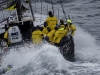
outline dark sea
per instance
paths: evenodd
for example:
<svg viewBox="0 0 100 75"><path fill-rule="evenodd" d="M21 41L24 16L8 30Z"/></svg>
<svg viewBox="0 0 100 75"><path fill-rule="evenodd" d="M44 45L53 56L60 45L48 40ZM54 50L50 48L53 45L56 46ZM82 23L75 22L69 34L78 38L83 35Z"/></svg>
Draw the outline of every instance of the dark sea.
<svg viewBox="0 0 100 75"><path fill-rule="evenodd" d="M75 62L71 62L64 59L62 55L60 54L59 49L53 46L48 44L44 44L41 48L33 47L33 45L25 45L21 48L16 51L16 48L10 50L10 51L4 58L1 66L5 68L8 64L12 64L13 66L13 67L10 71L3 75L100 75L100 36L100 0L54 0L53 3L53 5L54 15L58 17L58 19L64 19L65 21L65 17L64 14L62 10L61 1L63 1L64 10L65 10L67 18L70 18L77 29L74 36L75 48ZM52 11L52 7L51 0L43 0L42 5L42 10L40 9L41 7L41 0L37 2L34 0L32 3L34 14L39 13L37 14L42 14L46 15L48 11ZM35 10L35 6L37 7ZM4 13L6 13L5 10ZM2 14L1 16L3 16ZM42 17L41 15L40 17ZM69 14L69 17L68 16Z"/></svg>

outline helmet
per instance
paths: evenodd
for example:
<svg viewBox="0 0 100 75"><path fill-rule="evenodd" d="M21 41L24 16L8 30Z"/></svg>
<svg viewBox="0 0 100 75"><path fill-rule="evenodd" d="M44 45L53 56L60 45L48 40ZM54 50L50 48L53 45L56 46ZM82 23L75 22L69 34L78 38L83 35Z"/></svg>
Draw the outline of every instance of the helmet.
<svg viewBox="0 0 100 75"><path fill-rule="evenodd" d="M67 21L68 23L72 23L72 22L69 18Z"/></svg>

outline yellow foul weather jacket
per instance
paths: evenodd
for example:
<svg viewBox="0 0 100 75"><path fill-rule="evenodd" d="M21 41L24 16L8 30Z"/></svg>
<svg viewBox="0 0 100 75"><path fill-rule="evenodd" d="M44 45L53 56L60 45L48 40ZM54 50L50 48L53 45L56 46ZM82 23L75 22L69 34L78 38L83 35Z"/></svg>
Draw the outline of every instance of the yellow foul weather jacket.
<svg viewBox="0 0 100 75"><path fill-rule="evenodd" d="M43 35L41 31L40 30L36 30L32 32L32 38L31 36L33 44L40 44L42 41Z"/></svg>
<svg viewBox="0 0 100 75"><path fill-rule="evenodd" d="M49 41L52 43L53 38L56 31L57 30L52 30L46 35L49 37Z"/></svg>
<svg viewBox="0 0 100 75"><path fill-rule="evenodd" d="M71 25L66 26L66 30L71 30L73 37L74 35L75 30L76 32L76 28L73 24Z"/></svg>
<svg viewBox="0 0 100 75"><path fill-rule="evenodd" d="M42 33L45 35L49 34L48 33L47 27L43 27Z"/></svg>
<svg viewBox="0 0 100 75"><path fill-rule="evenodd" d="M63 29L61 28L57 30L53 39L53 42L56 43L60 43L61 39L65 36L66 36L67 30L64 30L64 27Z"/></svg>
<svg viewBox="0 0 100 75"><path fill-rule="evenodd" d="M58 23L58 21L56 17L54 16L52 17L48 17L46 20L47 23L49 28L52 30L54 30L54 29Z"/></svg>

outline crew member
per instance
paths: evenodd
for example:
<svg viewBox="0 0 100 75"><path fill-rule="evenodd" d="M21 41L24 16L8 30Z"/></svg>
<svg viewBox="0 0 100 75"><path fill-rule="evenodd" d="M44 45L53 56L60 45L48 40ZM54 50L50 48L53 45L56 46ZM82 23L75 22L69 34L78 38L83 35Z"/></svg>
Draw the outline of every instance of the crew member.
<svg viewBox="0 0 100 75"><path fill-rule="evenodd" d="M72 36L74 36L74 33L76 30L75 24L74 26L72 22L69 18L67 21L67 23L68 23L66 27L66 31L67 29L70 33L71 31Z"/></svg>
<svg viewBox="0 0 100 75"><path fill-rule="evenodd" d="M60 28L64 28L65 30L65 25L63 20L61 18L60 21Z"/></svg>
<svg viewBox="0 0 100 75"><path fill-rule="evenodd" d="M44 22L44 24L42 32L45 36L46 35L48 34L48 28L47 30L48 26L47 22Z"/></svg>
<svg viewBox="0 0 100 75"><path fill-rule="evenodd" d="M32 43L35 44L40 44L42 41L43 37L43 33L39 30L39 26L36 26L32 33L32 37L31 37L32 39Z"/></svg>
<svg viewBox="0 0 100 75"><path fill-rule="evenodd" d="M46 20L47 23L49 28L52 30L54 30L56 26L58 23L58 19L53 15L51 11L48 12L49 16Z"/></svg>
<svg viewBox="0 0 100 75"><path fill-rule="evenodd" d="M50 28L47 28L49 32L46 37L46 40L50 43L52 43L55 33L57 29L57 27L55 27L55 30L51 30Z"/></svg>
<svg viewBox="0 0 100 75"><path fill-rule="evenodd" d="M68 31L66 30L62 27L63 28L59 28L56 32L54 37L53 40L54 45L60 47L60 41L64 38L62 37L66 36Z"/></svg>

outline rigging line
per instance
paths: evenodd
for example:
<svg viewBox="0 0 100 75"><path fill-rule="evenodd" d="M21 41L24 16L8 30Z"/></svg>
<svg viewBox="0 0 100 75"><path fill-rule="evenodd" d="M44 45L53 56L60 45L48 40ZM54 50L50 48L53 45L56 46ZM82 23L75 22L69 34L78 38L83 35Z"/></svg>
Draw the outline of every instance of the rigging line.
<svg viewBox="0 0 100 75"><path fill-rule="evenodd" d="M44 10L41 11L47 11L47 10L44 4L41 5L43 6Z"/></svg>
<svg viewBox="0 0 100 75"><path fill-rule="evenodd" d="M43 5L42 0L40 0L41 2L41 16L42 14L42 7Z"/></svg>
<svg viewBox="0 0 100 75"><path fill-rule="evenodd" d="M29 2L26 0L25 5L26 9L29 9L27 10L28 12L29 13L30 13L30 9ZM33 7L33 6L32 5L32 7Z"/></svg>
<svg viewBox="0 0 100 75"><path fill-rule="evenodd" d="M41 20L42 18L42 7L43 5L42 0L40 0L41 4ZM41 21L40 20L40 22L41 22Z"/></svg>
<svg viewBox="0 0 100 75"><path fill-rule="evenodd" d="M53 16L54 14L54 8L52 0L51 1L52 6Z"/></svg>
<svg viewBox="0 0 100 75"><path fill-rule="evenodd" d="M66 21L67 19L67 17L64 9L63 2L62 0L61 4L62 10L64 14Z"/></svg>
<svg viewBox="0 0 100 75"><path fill-rule="evenodd" d="M41 9L43 15L43 11L46 11L46 9L43 3L42 0L40 0L41 1L41 6L43 9ZM44 9L44 10L43 10Z"/></svg>
<svg viewBox="0 0 100 75"><path fill-rule="evenodd" d="M35 19L32 7L30 0L28 0L29 2L29 4L31 12L33 19L34 22L35 20Z"/></svg>
<svg viewBox="0 0 100 75"><path fill-rule="evenodd" d="M62 10L63 12L66 20L66 22L68 18L67 17L64 9L63 2L64 1L61 2ZM69 27L69 25L67 25L69 34L72 34L70 33L71 31Z"/></svg>
<svg viewBox="0 0 100 75"><path fill-rule="evenodd" d="M63 12L66 20L69 19L70 19L70 15L68 13L68 19L67 17L64 9L63 2L64 1L61 2L62 10Z"/></svg>

